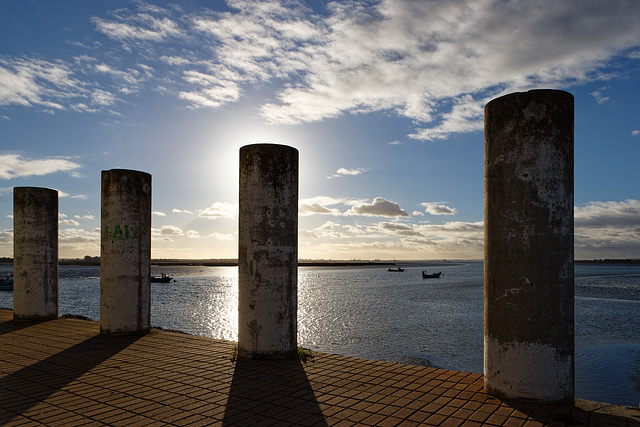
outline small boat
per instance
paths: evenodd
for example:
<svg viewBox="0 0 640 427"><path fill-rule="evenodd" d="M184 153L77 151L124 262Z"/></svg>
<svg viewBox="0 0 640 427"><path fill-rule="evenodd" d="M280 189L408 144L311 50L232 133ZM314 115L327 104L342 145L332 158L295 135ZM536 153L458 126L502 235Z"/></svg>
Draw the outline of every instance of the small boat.
<svg viewBox="0 0 640 427"><path fill-rule="evenodd" d="M173 277L169 276L165 273L163 273L159 276L151 276L151 282L154 283L168 283L172 281L173 279Z"/></svg>
<svg viewBox="0 0 640 427"><path fill-rule="evenodd" d="M14 281L12 272L0 277L0 290L12 290L13 288L13 283Z"/></svg>
<svg viewBox="0 0 640 427"><path fill-rule="evenodd" d="M405 270L405 269L398 267L396 268L390 268L386 271L393 272L404 272Z"/></svg>
<svg viewBox="0 0 640 427"><path fill-rule="evenodd" d="M423 279L434 278L439 278L442 274L442 272L431 274L426 273L428 272L422 271L422 275Z"/></svg>

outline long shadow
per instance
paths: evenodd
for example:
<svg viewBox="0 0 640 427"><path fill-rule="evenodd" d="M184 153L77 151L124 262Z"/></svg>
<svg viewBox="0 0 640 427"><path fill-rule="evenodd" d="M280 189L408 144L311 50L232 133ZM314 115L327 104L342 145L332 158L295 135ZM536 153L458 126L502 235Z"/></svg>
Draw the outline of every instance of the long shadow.
<svg viewBox="0 0 640 427"><path fill-rule="evenodd" d="M36 325L47 321L48 320L36 321L24 321L9 320L5 321L0 321L0 336Z"/></svg>
<svg viewBox="0 0 640 427"><path fill-rule="evenodd" d="M32 364L0 378L0 425L4 425L16 416L25 412L40 402L45 400L54 393L116 354L123 350L142 336L109 336L97 335ZM2 327L5 334L5 329L15 328L20 329L34 324L15 322L3 322Z"/></svg>
<svg viewBox="0 0 640 427"><path fill-rule="evenodd" d="M499 399L505 403L544 425L571 426L625 426L627 425L640 426L640 409L624 407L610 404L580 400L576 400L573 404L553 405L538 405L531 403L527 403Z"/></svg>
<svg viewBox="0 0 640 427"><path fill-rule="evenodd" d="M223 421L223 426L242 425L268 425L283 422L293 425L312 425L323 426L327 425L301 361L296 359L274 361L237 359Z"/></svg>

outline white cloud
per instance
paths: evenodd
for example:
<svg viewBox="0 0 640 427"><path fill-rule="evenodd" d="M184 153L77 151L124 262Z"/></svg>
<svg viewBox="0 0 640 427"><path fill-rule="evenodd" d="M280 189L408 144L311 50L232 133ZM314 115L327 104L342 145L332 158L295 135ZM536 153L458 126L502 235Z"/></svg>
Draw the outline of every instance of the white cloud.
<svg viewBox="0 0 640 427"><path fill-rule="evenodd" d="M386 200L380 197L376 197L372 203L364 203L353 206L350 210L345 213L348 215L381 216L386 217L409 217L409 215L406 211L402 209L398 203Z"/></svg>
<svg viewBox="0 0 640 427"><path fill-rule="evenodd" d="M237 205L225 202L216 202L212 204L212 205L198 213L198 216L203 218L216 219L221 218L228 219L232 219L236 217L238 209Z"/></svg>
<svg viewBox="0 0 640 427"><path fill-rule="evenodd" d="M336 173L332 175L327 177L328 179L337 178L345 176L354 176L359 175L363 173L368 172L369 168L361 168L351 169L343 168L339 168L336 172Z"/></svg>
<svg viewBox="0 0 640 427"><path fill-rule="evenodd" d="M193 230L189 230L186 232L186 236L189 238L196 239L200 239L201 237L198 231Z"/></svg>
<svg viewBox="0 0 640 427"><path fill-rule="evenodd" d="M69 172L81 167L81 165L70 160L64 157L57 157L41 159L32 159L24 158L17 154L0 154L0 179L9 179L33 176L40 176L58 172Z"/></svg>
<svg viewBox="0 0 640 427"><path fill-rule="evenodd" d="M417 231L415 231L411 225L409 225L398 223L381 222L377 225L381 230L402 236L418 236L423 237L421 233Z"/></svg>
<svg viewBox="0 0 640 427"><path fill-rule="evenodd" d="M455 215L458 211L454 208L449 207L444 204L440 203L433 203L426 202L420 204L426 207L425 213L426 212L432 215Z"/></svg>
<svg viewBox="0 0 640 427"><path fill-rule="evenodd" d="M210 234L207 237L223 241L233 241L236 237L232 234L227 234L215 232Z"/></svg>
<svg viewBox="0 0 640 427"><path fill-rule="evenodd" d="M635 136L640 135L640 130L634 130L633 132L632 130L632 135Z"/></svg>
<svg viewBox="0 0 640 427"><path fill-rule="evenodd" d="M70 64L60 61L48 61L36 58L21 57L12 59L0 57L0 105L6 105L17 104L23 106L39 106L53 111L65 109L64 105L69 99L86 98L88 94L83 83L78 80Z"/></svg>
<svg viewBox="0 0 640 427"><path fill-rule="evenodd" d="M183 210L175 208L173 210L172 208L172 213L180 213L193 214L193 212L188 210Z"/></svg>
<svg viewBox="0 0 640 427"><path fill-rule="evenodd" d="M593 96L597 103L600 104L604 103L610 100L610 97L606 96L603 95L603 92L609 88L607 87L603 87L596 90L595 91L588 93L592 96Z"/></svg>
<svg viewBox="0 0 640 427"><path fill-rule="evenodd" d="M337 199L323 196L319 196L314 198L300 199L299 202L299 216L305 216L319 214L339 216L344 214L339 209L326 207L338 204L343 204L346 202L342 199Z"/></svg>
<svg viewBox="0 0 640 427"><path fill-rule="evenodd" d="M59 225L69 225L74 226L76 227L80 225L77 221L70 219L59 220Z"/></svg>
<svg viewBox="0 0 640 427"><path fill-rule="evenodd" d="M0 231L0 243L12 243L13 241L13 230L11 229L5 229Z"/></svg>
<svg viewBox="0 0 640 427"><path fill-rule="evenodd" d="M167 215L163 212L159 211L154 211L153 210L152 215L157 216L164 217Z"/></svg>
<svg viewBox="0 0 640 427"><path fill-rule="evenodd" d="M178 227L171 225L163 225L159 231L159 234L165 236L177 236L182 235L184 234L182 230Z"/></svg>
<svg viewBox="0 0 640 427"><path fill-rule="evenodd" d="M96 26L97 30L111 38L121 41L153 41L158 42L170 37L179 36L181 32L177 24L166 17L155 17L150 14L154 13L162 15L167 12L160 8L151 9L147 9L132 15L119 14L115 14L112 21L94 17L93 21Z"/></svg>
<svg viewBox="0 0 640 427"><path fill-rule="evenodd" d="M95 218L95 216L90 214L85 214L87 215L77 215L73 216L77 219L88 220L94 220Z"/></svg>

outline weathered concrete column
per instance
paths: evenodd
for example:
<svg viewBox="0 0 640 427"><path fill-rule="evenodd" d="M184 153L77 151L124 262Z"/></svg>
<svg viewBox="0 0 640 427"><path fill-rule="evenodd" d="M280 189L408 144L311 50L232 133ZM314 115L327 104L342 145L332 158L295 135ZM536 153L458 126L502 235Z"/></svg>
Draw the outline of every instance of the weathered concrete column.
<svg viewBox="0 0 640 427"><path fill-rule="evenodd" d="M484 371L486 392L501 398L531 400L543 403L557 403L572 402L574 398L574 292L573 221L573 131L574 115L573 96L566 92L554 90L536 90L523 93L515 93L490 101L485 108L485 253L484 278L485 294Z"/></svg>
<svg viewBox="0 0 640 427"><path fill-rule="evenodd" d="M14 320L40 320L57 318L58 314L58 191L44 188L28 187L14 187L14 289L13 293L14 313Z"/></svg>
<svg viewBox="0 0 640 427"><path fill-rule="evenodd" d="M283 358L291 355L297 348L297 288L298 204L298 151L292 147L270 144L256 144L242 147L240 151L239 208L239 266L238 270L239 290L238 355L242 357L261 358Z"/></svg>
<svg viewBox="0 0 640 427"><path fill-rule="evenodd" d="M151 244L151 175L144 172L114 169L102 172L101 225L101 273L100 306L100 329L102 334L136 334L149 332L150 327L150 282L151 268L150 264Z"/></svg>

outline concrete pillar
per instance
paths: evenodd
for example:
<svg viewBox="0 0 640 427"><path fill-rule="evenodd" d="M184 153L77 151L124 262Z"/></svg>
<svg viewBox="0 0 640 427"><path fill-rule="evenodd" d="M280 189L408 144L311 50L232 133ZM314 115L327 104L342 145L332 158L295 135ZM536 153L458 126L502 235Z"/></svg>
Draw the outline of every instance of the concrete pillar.
<svg viewBox="0 0 640 427"><path fill-rule="evenodd" d="M485 301L484 363L485 389L489 394L506 399L532 400L541 403L559 403L572 402L574 398L574 308L573 205L573 129L574 117L573 96L566 92L554 90L535 90L524 93L515 93L490 101L485 108L485 260L484 271Z"/></svg>
<svg viewBox="0 0 640 427"><path fill-rule="evenodd" d="M41 320L57 318L58 314L58 191L44 188L26 187L14 187L14 289L13 293L14 315L14 320Z"/></svg>
<svg viewBox="0 0 640 427"><path fill-rule="evenodd" d="M100 329L102 334L116 335L146 333L150 330L151 220L151 175L144 172L114 169L102 172L101 227L101 275L100 298Z"/></svg>
<svg viewBox="0 0 640 427"><path fill-rule="evenodd" d="M261 358L282 358L290 356L297 348L297 273L298 191L298 151L292 147L270 144L256 144L242 147L240 151L239 208L239 266L238 270L239 290L238 355L242 357Z"/></svg>

